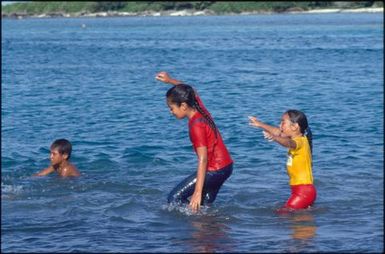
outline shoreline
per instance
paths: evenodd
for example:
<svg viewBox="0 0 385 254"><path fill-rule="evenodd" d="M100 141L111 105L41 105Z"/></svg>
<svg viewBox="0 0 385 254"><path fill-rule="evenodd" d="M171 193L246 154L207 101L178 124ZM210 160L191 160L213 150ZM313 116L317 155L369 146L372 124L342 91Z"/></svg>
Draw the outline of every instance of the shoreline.
<svg viewBox="0 0 385 254"><path fill-rule="evenodd" d="M341 13L379 13L384 11L383 7L376 8L368 7L369 8L345 9L321 9L305 10L293 8L283 12L261 11L256 11L236 13L230 13L218 14L210 10L196 11L197 10L163 11L125 12L114 11L90 13L86 12L74 13L62 13L64 12L47 13L36 15L30 15L23 13L2 14L2 18L18 19L31 18L78 18L109 17L144 17L148 16L152 17L167 16L181 17L190 16L233 16L260 15L283 14L306 14Z"/></svg>

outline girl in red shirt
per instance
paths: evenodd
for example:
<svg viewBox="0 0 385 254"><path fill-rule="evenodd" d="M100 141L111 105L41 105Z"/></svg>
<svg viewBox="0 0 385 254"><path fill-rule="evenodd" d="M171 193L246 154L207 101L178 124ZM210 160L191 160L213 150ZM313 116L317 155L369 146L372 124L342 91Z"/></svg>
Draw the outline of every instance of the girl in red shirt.
<svg viewBox="0 0 385 254"><path fill-rule="evenodd" d="M197 211L203 203L213 203L217 194L224 181L231 175L233 168L233 161L210 114L204 106L201 100L192 87L172 78L165 72L159 72L156 77L157 80L174 85L173 87L168 90L166 94L168 107L173 115L179 119L188 118L189 133L191 141L198 158L197 172L187 177L170 192L168 199L168 203L180 202L189 204L193 211Z"/></svg>

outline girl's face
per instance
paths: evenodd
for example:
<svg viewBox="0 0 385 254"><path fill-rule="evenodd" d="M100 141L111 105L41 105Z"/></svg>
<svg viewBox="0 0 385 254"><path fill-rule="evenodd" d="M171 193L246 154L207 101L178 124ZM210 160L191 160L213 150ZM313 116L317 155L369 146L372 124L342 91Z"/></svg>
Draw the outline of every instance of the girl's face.
<svg viewBox="0 0 385 254"><path fill-rule="evenodd" d="M186 117L186 106L183 102L180 106L177 106L177 104L173 103L168 100L167 99L167 104L170 110L171 114L172 114L178 119L182 119Z"/></svg>
<svg viewBox="0 0 385 254"><path fill-rule="evenodd" d="M281 132L288 136L292 136L298 132L299 128L298 124L294 123L292 123L288 114L286 113L282 115L280 126L280 130L283 131Z"/></svg>

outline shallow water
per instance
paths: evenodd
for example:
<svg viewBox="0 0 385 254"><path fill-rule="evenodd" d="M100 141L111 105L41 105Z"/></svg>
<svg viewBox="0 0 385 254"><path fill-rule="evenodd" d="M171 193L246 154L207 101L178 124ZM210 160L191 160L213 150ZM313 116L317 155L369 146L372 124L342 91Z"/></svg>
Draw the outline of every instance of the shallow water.
<svg viewBox="0 0 385 254"><path fill-rule="evenodd" d="M383 252L383 159L384 155L383 84L383 14L344 14L230 16L226 17L159 17L2 20L2 167L1 185L2 189L1 252ZM181 180L195 170L197 162L188 137L186 120L178 121L170 115L164 96L168 87L154 80L155 73L164 70L195 87L214 118L235 162L233 174L223 186L213 206L204 208L197 215L185 208L168 206L166 202L167 193ZM286 149L265 141L261 132L249 126L247 116L254 115L271 124L278 124L282 113L289 108L296 108L306 112L313 132L313 173L318 194L315 206L306 211L280 215L275 212L286 200L290 193L285 167ZM72 161L83 174L79 179L62 179L54 175L36 178L30 176L48 165L49 146L56 138L68 138L73 144Z"/></svg>

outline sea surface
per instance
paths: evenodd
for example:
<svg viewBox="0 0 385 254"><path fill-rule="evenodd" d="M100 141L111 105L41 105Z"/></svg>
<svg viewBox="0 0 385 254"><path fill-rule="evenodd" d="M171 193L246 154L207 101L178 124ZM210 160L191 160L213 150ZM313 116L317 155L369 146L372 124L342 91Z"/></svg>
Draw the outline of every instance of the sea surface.
<svg viewBox="0 0 385 254"><path fill-rule="evenodd" d="M78 18L2 20L1 147L1 252L228 252L348 252L371 253L384 251L384 26L383 13L336 13L332 14L284 14L241 16L180 17ZM165 101L165 94L169 86L154 79L158 71L166 71L176 78L194 86L214 118L235 163L233 174L222 187L213 206L204 206L199 213L193 213L186 207L168 205L166 199L168 194L183 178L196 171L197 159L189 139L186 119L178 120L171 115ZM310 209L281 215L275 211L284 204L290 193L285 165L287 149L265 140L261 131L248 125L248 116L252 115L272 125L278 125L283 112L292 108L303 110L307 116L313 132L313 174L318 194L316 202ZM35 173L49 165L49 146L57 138L66 138L73 143L71 160L81 172L81 178L63 179L54 174L43 177L31 177Z"/></svg>

